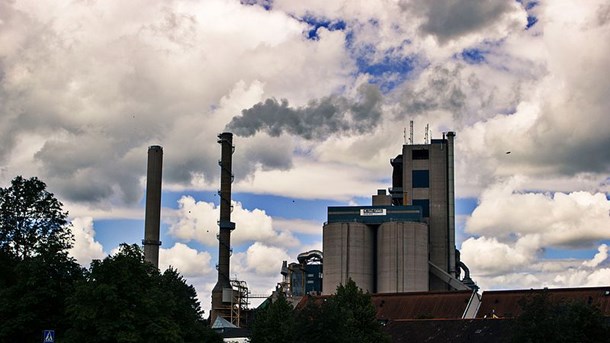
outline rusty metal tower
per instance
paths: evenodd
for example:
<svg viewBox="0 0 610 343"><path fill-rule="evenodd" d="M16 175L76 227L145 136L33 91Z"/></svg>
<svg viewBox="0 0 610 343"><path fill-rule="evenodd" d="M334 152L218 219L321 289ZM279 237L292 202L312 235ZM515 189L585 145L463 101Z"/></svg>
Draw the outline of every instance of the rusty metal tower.
<svg viewBox="0 0 610 343"><path fill-rule="evenodd" d="M231 200L231 186L234 177L232 173L232 155L234 151L234 147L232 143L233 134L229 132L225 132L218 135L218 142L221 146L221 159L219 162L221 169L221 182L219 194L220 198L220 217L218 222L219 228L218 241L219 239L219 258L217 267L218 273L218 277L217 282L212 292L212 306L210 319L213 324L217 317L221 316L225 318L231 317L231 311L233 295L233 289L229 275L230 262L230 258L232 251L230 244L230 237L231 233L235 228L235 223L231 222L231 213L232 209Z"/></svg>

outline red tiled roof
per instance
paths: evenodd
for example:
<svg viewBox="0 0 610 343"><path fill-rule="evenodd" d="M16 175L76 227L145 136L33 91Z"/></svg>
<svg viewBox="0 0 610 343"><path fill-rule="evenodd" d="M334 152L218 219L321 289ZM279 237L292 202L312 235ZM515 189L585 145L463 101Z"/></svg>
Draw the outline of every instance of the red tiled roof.
<svg viewBox="0 0 610 343"><path fill-rule="evenodd" d="M397 320L389 323L382 329L391 336L391 341L395 343L419 342L436 343L445 343L449 342L454 343L508 343L512 341L511 333L514 325L512 320L464 319L452 319L448 320Z"/></svg>
<svg viewBox="0 0 610 343"><path fill-rule="evenodd" d="M610 317L610 286L606 287L580 288L542 289L518 290L492 291L485 291L482 295L482 303L477 314L477 318L489 318L494 315L500 318L513 318L517 316L521 313L521 303L531 297L542 293L543 292L548 292L550 302L573 301L581 301L592 305L598 307L604 316Z"/></svg>
<svg viewBox="0 0 610 343"><path fill-rule="evenodd" d="M423 319L461 319L473 293L472 291L455 291L451 292L422 292L400 293L374 294L370 296L377 312L377 319L382 320ZM296 307L298 309L304 307L307 302L312 300L319 303L330 296L326 295L324 296L303 297Z"/></svg>
<svg viewBox="0 0 610 343"><path fill-rule="evenodd" d="M473 292L471 291L454 291L452 292L421 292L405 293L383 294L376 294L372 295L372 299L377 311L377 318L381 320L418 319L461 319L467 307Z"/></svg>

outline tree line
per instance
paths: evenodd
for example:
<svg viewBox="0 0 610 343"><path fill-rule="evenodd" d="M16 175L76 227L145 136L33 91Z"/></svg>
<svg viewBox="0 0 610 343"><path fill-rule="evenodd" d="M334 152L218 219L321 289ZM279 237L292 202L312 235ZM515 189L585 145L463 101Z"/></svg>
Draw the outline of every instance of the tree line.
<svg viewBox="0 0 610 343"><path fill-rule="evenodd" d="M94 260L88 268L83 268L67 252L73 245L73 236L67 212L62 209L62 203L46 190L46 184L36 177L28 179L18 176L11 181L11 185L0 190L0 342L42 342L43 330L55 330L55 342L223 342L206 324L195 291L175 269L171 268L163 272L144 260L143 253L139 246L122 244L117 253L102 260Z"/></svg>
<svg viewBox="0 0 610 343"><path fill-rule="evenodd" d="M352 343L385 342L390 342L390 337L383 332L381 323L376 319L376 311L369 294L363 292L351 279L344 285L342 284L338 286L335 294L327 297L309 298L305 305L296 309L281 295L274 301L269 303L268 306L257 311L252 330L251 343L295 342L310 343L339 343L348 342Z"/></svg>

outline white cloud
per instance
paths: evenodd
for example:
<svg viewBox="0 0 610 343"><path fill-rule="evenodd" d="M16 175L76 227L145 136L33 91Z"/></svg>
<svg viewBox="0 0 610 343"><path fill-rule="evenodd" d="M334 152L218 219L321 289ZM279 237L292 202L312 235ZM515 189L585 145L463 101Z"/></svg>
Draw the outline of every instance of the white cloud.
<svg viewBox="0 0 610 343"><path fill-rule="evenodd" d="M605 244L603 244L598 247L598 253L591 260L583 262L583 266L592 268L596 267L601 263L605 261L608 257L608 246Z"/></svg>
<svg viewBox="0 0 610 343"><path fill-rule="evenodd" d="M280 272L281 270L282 260L289 260L289 257L285 249L259 243L255 243L250 245L246 251L233 254L230 259L230 279L235 280L244 281L249 289L251 295L270 295L275 288L276 284L282 280ZM202 307L208 315L211 304L211 291L216 283L216 273L213 277L192 275L187 277L189 283L195 287ZM252 307L256 307L263 299L251 298L250 303Z"/></svg>
<svg viewBox="0 0 610 343"><path fill-rule="evenodd" d="M312 143L292 135L237 137L234 169L238 191L312 199L330 199L348 202L387 187L391 172L388 160L400 153L404 128L415 119L415 141L422 142L425 122L430 124L436 139L442 131L456 130L456 195L480 198L480 204L466 224L467 233L477 236L465 239L463 255L484 284L494 287L595 284L609 279L604 249L589 260L541 261L540 252L547 247L592 247L609 238L608 202L610 159L610 78L605 74L610 61L610 11L606 0L540 2L528 12L539 20L529 31L524 29L527 13L520 2L495 3L457 0L443 3L408 1L273 1L272 10L225 1L52 1L0 2L0 184L19 174L38 175L76 217L143 218L143 212L134 207L143 195L147 145L158 144L164 146L164 188L173 190L216 189L218 176L216 135L241 111L270 98L285 99L297 109L326 97L358 98L357 88L374 80L406 80L382 94L380 121L365 134L333 135ZM255 290L272 287L256 270L272 273L261 264L261 250L283 255L281 246L293 252L303 248L295 234L315 235L316 224L272 219L261 209L245 209L235 203L233 243L250 245L252 251L233 256ZM175 212L165 209L163 215L175 237L216 247L218 208L185 196ZM81 221L78 246L86 260L99 255L91 222ZM346 30L317 29L318 40L305 39L311 27L302 16L346 23ZM192 277L207 306L209 282L200 276ZM482 63L471 63L462 54L465 48L482 54ZM176 257L195 253L176 245ZM193 259L205 260L198 252Z"/></svg>
<svg viewBox="0 0 610 343"><path fill-rule="evenodd" d="M248 247L246 251L234 254L231 258L231 270L232 278L246 281L251 291L257 294L270 294L282 277L280 273L283 260L290 260L288 253L284 248L264 244L257 242Z"/></svg>
<svg viewBox="0 0 610 343"><path fill-rule="evenodd" d="M250 180L240 180L234 186L242 191L263 194L274 193L289 197L311 199L331 199L347 201L356 196L369 196L381 188L388 188L387 184L376 181L377 174L360 168L353 168L349 165L337 163L323 163L300 157L294 157L294 168L289 171L257 169ZM297 187L297 185L307 185L304 187Z"/></svg>
<svg viewBox="0 0 610 343"><path fill-rule="evenodd" d="M276 247L267 246L258 242L256 242L247 249L246 254L246 263L248 270L252 270L258 274L269 276L276 276L280 271L283 260L288 260L289 258L287 252L283 249Z"/></svg>
<svg viewBox="0 0 610 343"><path fill-rule="evenodd" d="M72 232L74 236L74 246L69 250L69 254L77 260L80 265L88 266L93 259L103 259L106 255L101 244L95 240L95 233L93 219L92 217L78 217L71 220L72 228Z"/></svg>
<svg viewBox="0 0 610 343"><path fill-rule="evenodd" d="M299 219L293 219L274 217L273 219L274 225L279 230L288 232L304 234L309 235L317 235L321 236L323 223L315 221Z"/></svg>
<svg viewBox="0 0 610 343"><path fill-rule="evenodd" d="M217 245L216 235L218 231L219 208L211 203L197 201L189 196L183 196L178 201L179 208L170 217L170 227L169 232L172 236L184 240L194 240L210 246ZM233 208L231 220L236 223L236 228L231 235L231 244L234 246L253 241L267 242L269 244L281 244L287 246L293 246L298 244L298 240L289 232L275 230L272 218L266 214L264 210L256 209L252 210L244 209L240 202L232 202Z"/></svg>
<svg viewBox="0 0 610 343"><path fill-rule="evenodd" d="M21 174L24 166L47 181L64 198L79 202L102 203L109 200L115 205L137 202L142 193L138 180L145 172L146 146L153 144L163 145L166 155L164 178L169 183L191 186L193 181L203 176L208 187L217 174L215 136L233 116L263 97L290 98L292 103L303 104L313 97L325 96L339 89L351 79L352 66L342 43L345 38L343 32L327 32L317 41L306 40L302 35L304 24L285 13L241 5L237 2L213 1L198 3L179 1L161 5L143 1L126 4L117 1L42 4L24 1L2 5L1 16L3 28L2 69L2 147L0 151L4 174ZM29 149L19 148L19 137L42 137ZM240 107L226 105L229 100Z"/></svg>
<svg viewBox="0 0 610 343"><path fill-rule="evenodd" d="M519 192L515 190L518 185L518 180L513 179L507 182L499 184L483 192L478 205L466 223L466 232L471 234L492 236L497 237L505 242L525 239L527 237L537 237L539 243L538 248L568 246L576 247L581 246L590 246L597 241L610 238L610 202L603 193L592 194L587 192L574 192L567 194L559 192L552 194Z"/></svg>
<svg viewBox="0 0 610 343"><path fill-rule="evenodd" d="M515 82L506 86L517 86L520 91L514 108L499 112L487 112L486 119L466 126L458 134L459 139L457 149L462 160L458 166L458 179L466 180L460 194L468 192L472 195L489 185L497 182L497 178L512 175L520 175L532 179L532 185L539 181L548 185L545 179L564 180L568 182L558 186L565 192L581 190L583 175L594 175L597 182L603 181L610 167L608 152L604 147L610 142L607 114L610 107L610 82L601 72L610 61L610 42L607 38L610 33L610 26L602 19L607 8L602 1L596 1L585 6L568 1L553 1L540 4L536 34L511 35L506 42L492 54L498 67L514 73L514 69L527 71L530 75L519 72ZM496 75L503 74L496 72L490 80L497 81ZM519 68L518 64L529 66L525 69ZM587 189L595 187L589 183Z"/></svg>
<svg viewBox="0 0 610 343"><path fill-rule="evenodd" d="M510 254L498 253L497 246L491 244L484 248L477 250L473 248L472 244L462 245L462 254L464 260L471 269L471 277L483 290L500 289L520 289L549 287L556 288L594 286L606 286L610 281L610 268L600 266L608 256L603 256L607 251L607 247L604 243L598 247L599 252L590 260L570 259L543 259L539 256L533 256L522 261ZM479 256L474 255L482 250L491 253ZM511 247L504 247L504 251L510 251ZM512 265L512 268L504 267L505 264ZM497 268L493 268L493 263L497 263ZM480 260L491 260L485 262Z"/></svg>
<svg viewBox="0 0 610 343"><path fill-rule="evenodd" d="M586 286L607 286L610 282L610 268L604 268L593 271L590 275L587 276L586 282L580 284ZM577 284L576 286L581 285Z"/></svg>
<svg viewBox="0 0 610 343"><path fill-rule="evenodd" d="M466 263L473 274L482 275L490 274L497 275L523 268L533 262L536 256L536 247L532 250L532 246L521 242L511 245L500 242L495 238L479 237L481 238L469 238L462 243L460 251L462 260Z"/></svg>
<svg viewBox="0 0 610 343"><path fill-rule="evenodd" d="M161 248L159 252L159 266L160 270L165 270L171 266L177 270L182 275L188 278L202 276L211 276L214 269L211 263L211 255L207 252L200 252L181 243L175 243L174 246L168 249Z"/></svg>

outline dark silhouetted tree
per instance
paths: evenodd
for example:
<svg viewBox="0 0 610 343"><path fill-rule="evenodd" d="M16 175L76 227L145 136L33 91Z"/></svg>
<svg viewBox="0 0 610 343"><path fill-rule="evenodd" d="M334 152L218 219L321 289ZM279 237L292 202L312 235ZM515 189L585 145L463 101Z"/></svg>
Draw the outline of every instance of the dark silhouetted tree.
<svg viewBox="0 0 610 343"><path fill-rule="evenodd" d="M26 179L19 176L13 179L10 187L0 189L0 341L23 342L40 341L43 329L56 329L59 338L70 325L66 319L66 298L72 293L75 283L82 278L82 270L73 258L69 257L67 251L72 245L72 237L67 218L67 213L62 210L60 202L46 190L46 185L36 178Z"/></svg>
<svg viewBox="0 0 610 343"><path fill-rule="evenodd" d="M151 264L145 261L141 249L136 245L122 244L118 253L101 261L93 261L90 268L86 273L86 279L77 285L75 294L69 300L68 314L70 320L73 324L66 341L73 342L197 342L219 342L223 341L210 328L206 327L201 317L201 311L194 288L186 284L184 280L175 270L171 269L162 274Z"/></svg>
<svg viewBox="0 0 610 343"><path fill-rule="evenodd" d="M299 312L297 321L299 340L305 342L389 342L389 336L382 332L382 328L376 317L376 311L369 294L358 288L354 281L350 279L345 285L339 285L335 295L323 299L320 305L312 301L308 302L307 306Z"/></svg>
<svg viewBox="0 0 610 343"><path fill-rule="evenodd" d="M62 204L55 198L53 194L47 191L45 183L35 177L28 179L18 176L12 180L10 188L0 188L0 249L21 259L47 253L56 253L65 252L72 247L73 239L67 218L67 212L62 211Z"/></svg>
<svg viewBox="0 0 610 343"><path fill-rule="evenodd" d="M581 301L564 301L554 302L550 300L548 293L544 292L530 298L522 304L522 313L516 320L513 341L523 343L543 342L547 343L562 342L607 342L610 335L610 328L598 308Z"/></svg>
<svg viewBox="0 0 610 343"><path fill-rule="evenodd" d="M255 319L252 328L251 343L257 343L295 342L295 317L293 307L281 294L275 301L270 302L266 308L257 311Z"/></svg>

